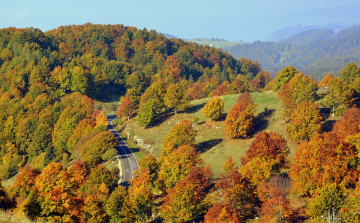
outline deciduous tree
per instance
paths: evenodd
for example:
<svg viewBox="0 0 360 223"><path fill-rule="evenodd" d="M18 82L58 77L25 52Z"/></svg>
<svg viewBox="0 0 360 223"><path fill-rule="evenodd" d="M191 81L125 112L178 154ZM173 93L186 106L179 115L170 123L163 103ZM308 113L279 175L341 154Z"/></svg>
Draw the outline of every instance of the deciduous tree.
<svg viewBox="0 0 360 223"><path fill-rule="evenodd" d="M229 175L222 175L220 179L215 186L218 188L217 194L218 192L218 198L226 205L228 205L237 212L241 220L245 220L249 217L254 214L257 206L258 198L256 192L256 188L248 178L243 176L236 170L232 170Z"/></svg>
<svg viewBox="0 0 360 223"><path fill-rule="evenodd" d="M343 68L343 69L339 74L340 79L346 83L349 84L351 84L356 78L360 77L360 70L356 65L355 63L351 62Z"/></svg>
<svg viewBox="0 0 360 223"><path fill-rule="evenodd" d="M289 66L289 67L284 68L276 74L275 79L274 77L273 90L276 91L277 91L283 86L290 81L290 79L294 77L298 72L293 66Z"/></svg>
<svg viewBox="0 0 360 223"><path fill-rule="evenodd" d="M86 142L81 151L81 156L84 161L91 161L89 160L101 161L102 154L106 151L110 149L114 149L117 145L117 139L109 131L105 131L100 133L99 133Z"/></svg>
<svg viewBox="0 0 360 223"><path fill-rule="evenodd" d="M154 183L157 179L158 178L159 164L156 159L152 154L150 154L145 157L139 160L138 165L139 163L140 171L147 170L149 170L149 176L152 184L154 185Z"/></svg>
<svg viewBox="0 0 360 223"><path fill-rule="evenodd" d="M360 132L360 109L356 108L351 108L346 111L346 112L341 120L336 122L333 129L333 132L340 136L344 138L351 135L354 135Z"/></svg>
<svg viewBox="0 0 360 223"><path fill-rule="evenodd" d="M265 132L260 132L256 137L249 148L246 152L244 157L241 158L241 165L239 171L245 176L251 176L253 183L257 186L272 176L280 175L282 171L290 167L290 163L288 158L288 154L290 153L285 140L280 134L272 132L267 133Z"/></svg>
<svg viewBox="0 0 360 223"><path fill-rule="evenodd" d="M132 206L130 200L128 192L126 188L122 186L118 186L111 194L109 198L106 203L105 209L107 214L110 216L110 222L113 223L123 223L134 222L136 221Z"/></svg>
<svg viewBox="0 0 360 223"><path fill-rule="evenodd" d="M332 74L328 73L330 74L326 74L323 78L318 84L318 87L329 87L329 85L328 85L331 80L335 78Z"/></svg>
<svg viewBox="0 0 360 223"><path fill-rule="evenodd" d="M234 209L228 204L223 204L219 202L212 205L213 206L209 209L204 218L204 223L242 223L241 219L238 215L237 211Z"/></svg>
<svg viewBox="0 0 360 223"><path fill-rule="evenodd" d="M256 106L248 93L243 93L239 98L238 102L232 107L227 115L225 122L224 131L225 131L225 135L231 138L247 137L253 125L253 120Z"/></svg>
<svg viewBox="0 0 360 223"><path fill-rule="evenodd" d="M307 214L313 218L311 219L315 221L318 220L325 220L328 222L340 222L342 218L340 211L341 207L345 204L346 196L347 198L347 193L346 189L344 185L333 183L331 184L326 184L321 188L318 189L311 200L307 208Z"/></svg>
<svg viewBox="0 0 360 223"><path fill-rule="evenodd" d="M152 212L152 207L154 199L151 192L152 185L151 183L149 173L151 172L147 169L142 171L141 171L140 175L139 175L133 180L132 184L129 189L130 200L133 208L134 213L138 221L143 222L147 221L151 216Z"/></svg>
<svg viewBox="0 0 360 223"><path fill-rule="evenodd" d="M118 117L127 117L128 119L128 120L136 113L135 106L135 105L132 98L127 94L126 94L122 103L121 104L117 114Z"/></svg>
<svg viewBox="0 0 360 223"><path fill-rule="evenodd" d="M319 188L320 188L324 185L328 185L332 183L342 184L354 187L360 173L356 170L358 163L356 156L357 152L354 146L343 141L340 137L333 133L325 133L323 134L317 134L307 142L303 143L299 145L292 160L292 164L290 168L290 176L293 181L292 191L305 195L312 194Z"/></svg>
<svg viewBox="0 0 360 223"><path fill-rule="evenodd" d="M232 157L229 156L227 160L223 166L223 169L226 174L230 173L233 169L235 167L235 163L233 162Z"/></svg>
<svg viewBox="0 0 360 223"><path fill-rule="evenodd" d="M140 126L144 126L146 127L150 125L154 121L158 114L156 112L160 105L158 100L153 99L149 99L145 102L141 103L137 117L137 121Z"/></svg>
<svg viewBox="0 0 360 223"><path fill-rule="evenodd" d="M165 95L164 100L165 105L170 109L174 109L176 115L177 111L185 111L186 108L189 107L189 100L187 96L185 87L183 85L179 84L170 84Z"/></svg>
<svg viewBox="0 0 360 223"><path fill-rule="evenodd" d="M216 120L220 118L224 110L224 102L218 97L214 97L203 107L202 111L203 115L207 118L211 118L212 120Z"/></svg>
<svg viewBox="0 0 360 223"><path fill-rule="evenodd" d="M164 149L171 140L175 145L175 147L178 147L182 145L187 145L194 146L196 143L195 139L196 133L192 125L192 122L186 119L173 127L164 139L163 142L163 147Z"/></svg>
<svg viewBox="0 0 360 223"><path fill-rule="evenodd" d="M296 104L294 96L294 91L292 87L288 84L286 84L280 88L278 92L278 96L280 100L282 102L283 110L284 117L291 118L294 113L294 111L296 108Z"/></svg>
<svg viewBox="0 0 360 223"><path fill-rule="evenodd" d="M350 88L348 84L344 82L337 78L335 78L328 82L328 84L330 88L330 93L324 97L324 105L329 108L332 108L334 113L338 115L341 115L345 113L347 109L348 108L352 106L353 102L354 91Z"/></svg>
<svg viewBox="0 0 360 223"><path fill-rule="evenodd" d="M293 140L297 142L306 141L310 140L316 133L320 133L322 128L321 123L322 118L319 112L317 105L310 101L302 101L297 107L292 117L292 121L287 125L286 130L287 136Z"/></svg>
<svg viewBox="0 0 360 223"><path fill-rule="evenodd" d="M289 82L290 87L293 89L295 102L298 104L305 100L310 101L315 101L315 97L317 89L318 89L317 82L313 79L309 77L307 77L303 74L301 73L297 73Z"/></svg>
<svg viewBox="0 0 360 223"><path fill-rule="evenodd" d="M36 195L38 203L41 207L40 218L48 221L63 222L70 222L80 220L80 212L82 204L82 199L78 197L77 191L78 187L71 179L71 172L68 172L65 167L58 163L50 163L42 172L36 179L35 184L36 191L39 193Z"/></svg>
<svg viewBox="0 0 360 223"><path fill-rule="evenodd" d="M109 221L109 217L105 211L103 202L96 196L94 195L93 195L86 197L86 198L84 202L84 209L82 212L83 217L86 222L93 222L100 223L104 223Z"/></svg>
<svg viewBox="0 0 360 223"><path fill-rule="evenodd" d="M55 124L53 133L52 137L53 145L54 145L57 156L60 156L63 152L67 152L67 142L70 137L81 119L82 118L79 109L75 108L67 107L61 114L56 124Z"/></svg>
<svg viewBox="0 0 360 223"><path fill-rule="evenodd" d="M200 159L198 151L197 153L194 148L188 145L182 145L176 149L162 159L158 175L159 175L159 179L160 187L162 183L166 188L172 188L178 181L182 180L182 178L188 174L193 167L204 162Z"/></svg>
<svg viewBox="0 0 360 223"><path fill-rule="evenodd" d="M287 196L290 194L291 186L290 179L286 177L282 176L274 176L268 181L263 183L259 189L259 197L262 204L260 214L262 222L286 222L291 221L290 217L293 211L290 204L290 200Z"/></svg>
<svg viewBox="0 0 360 223"><path fill-rule="evenodd" d="M164 200L164 204L162 206L161 212L166 222L186 222L193 221L205 213L208 206L208 203L204 200L211 186L211 179L212 173L209 167L205 168L201 167L194 167L189 174L176 184L174 188L169 190L167 195Z"/></svg>

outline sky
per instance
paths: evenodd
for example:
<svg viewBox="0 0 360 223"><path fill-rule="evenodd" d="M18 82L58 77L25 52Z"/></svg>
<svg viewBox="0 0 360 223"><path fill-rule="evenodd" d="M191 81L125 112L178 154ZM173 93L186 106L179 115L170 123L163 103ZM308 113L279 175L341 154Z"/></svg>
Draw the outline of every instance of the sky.
<svg viewBox="0 0 360 223"><path fill-rule="evenodd" d="M158 32L167 33L184 39L197 38L223 38L230 41L244 41L249 42L263 39L279 29L289 26L334 23L360 23L360 0L247 0L191 0L174 1L164 0L86 0L62 0L58 1L44 0L5 0L0 9L0 28L13 27L21 28L30 27L39 28L43 31L51 30L63 25L81 25L89 22L95 24L123 24L127 26L134 26L141 29L154 30Z"/></svg>

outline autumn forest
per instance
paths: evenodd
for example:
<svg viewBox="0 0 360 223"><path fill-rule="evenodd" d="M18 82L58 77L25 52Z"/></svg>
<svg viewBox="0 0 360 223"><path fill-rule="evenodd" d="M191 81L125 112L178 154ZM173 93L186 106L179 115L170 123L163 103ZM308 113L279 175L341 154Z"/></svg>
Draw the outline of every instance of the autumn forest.
<svg viewBox="0 0 360 223"><path fill-rule="evenodd" d="M35 28L0 28L0 178L2 182L0 189L0 215L8 214L32 222L196 222L212 223L231 222L360 222L360 101L360 67L353 63L347 64L337 75L327 74L320 82L300 72L293 66L284 67L273 77L262 69L258 62L242 57L238 60L225 51L174 38L169 39L155 31L120 25L95 25L90 23L83 25L64 26L45 32ZM123 182L124 167L113 164L121 161L117 147L119 141L108 129L108 116L112 114L118 116L113 124L123 138L129 127L149 131L156 131L173 117L183 117L166 132L155 154L137 144L136 147L144 156L137 156L139 169L134 171L132 181ZM207 145L198 142L201 127L220 124L218 132L232 145L249 144L240 159L234 160L239 151L234 149L226 161L219 165L223 168L213 169L202 155ZM278 101L279 131L273 131L259 125L259 116L273 120L274 111L266 101L261 105L252 97L256 94L259 99L271 94ZM201 111L201 117L185 118L197 111ZM231 105L224 99L233 95L237 95ZM194 106L195 101L207 98L206 103ZM104 109L103 104L109 104L111 111Z"/></svg>

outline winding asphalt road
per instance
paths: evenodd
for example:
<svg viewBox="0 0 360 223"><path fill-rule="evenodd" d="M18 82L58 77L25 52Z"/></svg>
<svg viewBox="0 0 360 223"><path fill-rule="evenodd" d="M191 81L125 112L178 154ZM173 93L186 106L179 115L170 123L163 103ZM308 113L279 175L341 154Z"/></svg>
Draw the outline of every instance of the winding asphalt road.
<svg viewBox="0 0 360 223"><path fill-rule="evenodd" d="M117 149L123 164L123 176L122 185L127 186L129 186L129 181L134 178L133 177L133 171L139 169L137 159L132 151L121 137L117 131L112 124L112 120L113 122L116 118L116 115L110 115L112 116L107 116L108 120L108 131L110 131L118 140L118 145L116 149Z"/></svg>

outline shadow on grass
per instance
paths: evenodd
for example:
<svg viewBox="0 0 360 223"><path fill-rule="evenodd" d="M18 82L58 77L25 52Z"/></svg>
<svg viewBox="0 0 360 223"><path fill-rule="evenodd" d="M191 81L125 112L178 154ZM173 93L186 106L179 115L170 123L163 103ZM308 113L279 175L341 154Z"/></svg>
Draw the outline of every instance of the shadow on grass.
<svg viewBox="0 0 360 223"><path fill-rule="evenodd" d="M224 140L222 139L210 139L212 140L205 141L200 143L196 145L196 150L201 153L203 153L207 151L213 147L219 144Z"/></svg>
<svg viewBox="0 0 360 223"><path fill-rule="evenodd" d="M262 131L268 128L269 124L269 120L268 120L272 115L275 111L274 109L269 109L260 113L255 117L254 118L254 126L251 132L250 133L250 137L252 137L257 133Z"/></svg>
<svg viewBox="0 0 360 223"><path fill-rule="evenodd" d="M202 109L205 105L205 103L201 103L203 104L200 104L193 106L192 107L187 109L186 112L186 113L190 113L191 114L197 112Z"/></svg>
<svg viewBox="0 0 360 223"><path fill-rule="evenodd" d="M215 121L225 121L228 113L223 113L221 117L217 120Z"/></svg>
<svg viewBox="0 0 360 223"><path fill-rule="evenodd" d="M133 153L139 152L141 150L138 148L131 148L130 146L130 150L131 149Z"/></svg>
<svg viewBox="0 0 360 223"><path fill-rule="evenodd" d="M146 129L156 126L158 126L162 124L167 121L170 117L174 115L174 112L170 111L172 112L169 111L169 112L163 114L156 118L150 125L146 127Z"/></svg>
<svg viewBox="0 0 360 223"><path fill-rule="evenodd" d="M336 122L336 120L328 120L324 122L322 126L323 126L323 132L331 132L333 129L334 125Z"/></svg>

